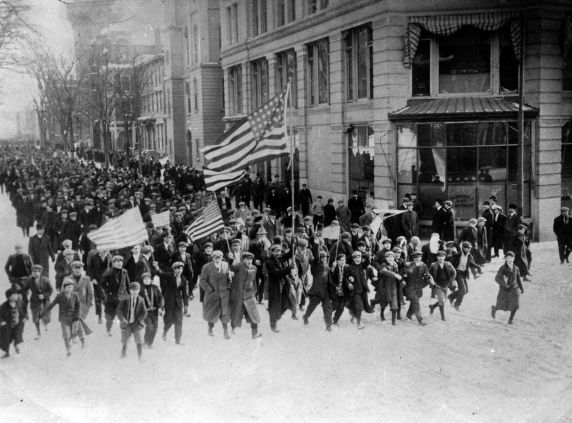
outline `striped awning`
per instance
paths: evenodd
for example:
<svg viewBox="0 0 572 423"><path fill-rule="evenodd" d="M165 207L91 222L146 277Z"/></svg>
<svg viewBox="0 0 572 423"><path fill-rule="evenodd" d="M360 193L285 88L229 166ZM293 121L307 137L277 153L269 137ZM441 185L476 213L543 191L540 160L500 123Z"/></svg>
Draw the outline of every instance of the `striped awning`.
<svg viewBox="0 0 572 423"><path fill-rule="evenodd" d="M449 36L456 32L463 26L472 26L480 30L490 32L496 31L502 28L506 25L510 25L510 30L513 47L517 58L520 58L520 17L519 12L515 11L509 12L500 12L465 14L433 15L431 16L410 16L407 30L405 36L404 66L407 68L411 67L416 54L421 34L423 30L439 36Z"/></svg>
<svg viewBox="0 0 572 423"><path fill-rule="evenodd" d="M517 102L500 98L480 97L450 97L414 103L394 112L388 114L389 121L410 121L414 122L425 121L443 121L441 120L454 121L472 119L476 120L491 119L516 119L518 116L519 106ZM538 109L524 104L523 109L524 116L528 118L535 117L538 113Z"/></svg>

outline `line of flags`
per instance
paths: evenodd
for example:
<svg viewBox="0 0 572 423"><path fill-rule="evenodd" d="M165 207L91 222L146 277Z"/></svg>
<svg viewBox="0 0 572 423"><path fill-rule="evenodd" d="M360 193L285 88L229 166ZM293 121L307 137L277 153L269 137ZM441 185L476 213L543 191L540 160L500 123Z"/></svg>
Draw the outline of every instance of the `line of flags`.
<svg viewBox="0 0 572 423"><path fill-rule="evenodd" d="M287 142L287 132L285 115L287 100L289 95L290 83L287 88L282 92L274 97L261 107L236 124L215 144L201 149L208 164L203 170L206 188L209 191L215 191L240 180L245 176L247 167L257 162L269 160L290 152L290 147Z"/></svg>

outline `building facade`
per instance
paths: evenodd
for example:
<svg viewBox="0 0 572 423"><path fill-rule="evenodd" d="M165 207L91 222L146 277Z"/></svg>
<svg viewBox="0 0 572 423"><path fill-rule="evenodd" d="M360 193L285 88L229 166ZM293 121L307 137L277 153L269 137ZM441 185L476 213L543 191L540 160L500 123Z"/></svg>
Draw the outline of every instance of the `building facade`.
<svg viewBox="0 0 572 423"><path fill-rule="evenodd" d="M531 221L536 239L544 240L553 238L551 223L570 187L570 170L560 164L564 155L570 156L572 100L565 47L567 14L572 13L572 4L564 1L530 1L447 0L438 2L357 0L350 2L339 0L221 0L222 61L225 85L225 120L231 122L252 111L291 81L293 90L293 124L299 155L297 166L301 183L307 183L314 193L343 200L355 190L380 209L399 205L404 194L416 192L421 203L423 223L429 225L435 199L452 199L459 224L480 213L480 205L493 194L503 208L517 202L525 219ZM282 170L278 160L268 166L267 175Z"/></svg>

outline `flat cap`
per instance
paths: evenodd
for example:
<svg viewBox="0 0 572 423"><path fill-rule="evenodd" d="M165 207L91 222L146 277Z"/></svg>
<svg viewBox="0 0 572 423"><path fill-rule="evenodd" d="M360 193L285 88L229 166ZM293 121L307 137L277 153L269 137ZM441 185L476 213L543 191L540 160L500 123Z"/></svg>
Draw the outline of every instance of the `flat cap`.
<svg viewBox="0 0 572 423"><path fill-rule="evenodd" d="M174 262L171 266L172 269L175 269L180 267L184 267L184 264L182 262L178 261Z"/></svg>
<svg viewBox="0 0 572 423"><path fill-rule="evenodd" d="M219 250L213 250L211 254L211 257L217 257L222 258L223 256L223 252Z"/></svg>
<svg viewBox="0 0 572 423"><path fill-rule="evenodd" d="M252 259L254 258L254 254L253 254L249 252L243 252L242 255L242 259Z"/></svg>
<svg viewBox="0 0 572 423"><path fill-rule="evenodd" d="M129 284L129 289L132 290L138 290L140 289L140 285L139 282L134 281Z"/></svg>
<svg viewBox="0 0 572 423"><path fill-rule="evenodd" d="M38 271L42 272L43 270L43 266L38 264L34 264L33 266L32 264L31 270L34 271Z"/></svg>
<svg viewBox="0 0 572 423"><path fill-rule="evenodd" d="M124 260L123 256L119 255L116 255L112 257L112 262L123 261L124 261Z"/></svg>
<svg viewBox="0 0 572 423"><path fill-rule="evenodd" d="M414 258L418 257L422 257L422 252L416 251L412 253L411 257Z"/></svg>
<svg viewBox="0 0 572 423"><path fill-rule="evenodd" d="M81 267L83 268L84 265L83 262L82 262L78 260L74 260L70 265L70 267L74 268Z"/></svg>

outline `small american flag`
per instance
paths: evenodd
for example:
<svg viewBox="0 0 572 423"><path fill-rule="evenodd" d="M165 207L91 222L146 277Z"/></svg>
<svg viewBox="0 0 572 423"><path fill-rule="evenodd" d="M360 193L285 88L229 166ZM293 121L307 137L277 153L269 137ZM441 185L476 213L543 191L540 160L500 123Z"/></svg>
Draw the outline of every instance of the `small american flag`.
<svg viewBox="0 0 572 423"><path fill-rule="evenodd" d="M119 249L137 244L144 241L148 238L147 232L138 207L130 208L120 216L110 220L98 229L88 233L87 235L90 240L95 243L98 249L103 250L110 250Z"/></svg>
<svg viewBox="0 0 572 423"><path fill-rule="evenodd" d="M152 222L155 228L163 227L171 225L170 224L170 211L166 211L158 214L154 214L151 216Z"/></svg>
<svg viewBox="0 0 572 423"><path fill-rule="evenodd" d="M223 228L224 225L219 207L216 199L207 205L200 216L185 230L185 233L194 241L205 237Z"/></svg>
<svg viewBox="0 0 572 423"><path fill-rule="evenodd" d="M322 235L324 239L331 239L338 240L340 235L340 226L338 225L331 225L323 229Z"/></svg>

